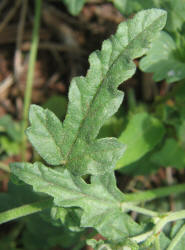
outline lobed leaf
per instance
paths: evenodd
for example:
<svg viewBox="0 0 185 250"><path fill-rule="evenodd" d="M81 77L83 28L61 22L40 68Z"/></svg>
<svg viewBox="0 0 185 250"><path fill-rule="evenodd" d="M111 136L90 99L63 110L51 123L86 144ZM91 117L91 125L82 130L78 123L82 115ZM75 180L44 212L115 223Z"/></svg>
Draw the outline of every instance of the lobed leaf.
<svg viewBox="0 0 185 250"><path fill-rule="evenodd" d="M133 221L130 216L122 212L121 208L121 204L124 200L124 195L117 188L115 178L113 173L108 174L91 178L91 184L87 184L81 177L77 177L73 175L66 169L60 172L47 167L38 162L33 164L27 163L11 163L11 172L24 182L33 186L35 192L43 192L53 197L54 199L54 204L61 207L80 207L83 211L81 219L81 227L94 227L103 235L109 239L119 242L123 241L125 237L131 236L141 232L143 228Z"/></svg>
<svg viewBox="0 0 185 250"><path fill-rule="evenodd" d="M166 12L162 10L154 9L139 12L134 18L120 24L115 35L103 42L102 50L91 53L89 60L90 68L86 77L77 77L72 80L69 92L69 103L66 118L62 127L58 119L50 112L35 105L31 107L30 118L31 127L27 130L27 134L30 141L42 157L51 165L64 165L75 175L91 174L96 175L103 174L114 169L117 160L122 156L125 149L124 145L113 138L96 139L100 129L106 120L114 114L118 109L123 99L123 93L117 90L119 84L131 77L134 74L136 67L133 61L135 58L140 57L146 53L158 32L164 27L166 19Z"/></svg>

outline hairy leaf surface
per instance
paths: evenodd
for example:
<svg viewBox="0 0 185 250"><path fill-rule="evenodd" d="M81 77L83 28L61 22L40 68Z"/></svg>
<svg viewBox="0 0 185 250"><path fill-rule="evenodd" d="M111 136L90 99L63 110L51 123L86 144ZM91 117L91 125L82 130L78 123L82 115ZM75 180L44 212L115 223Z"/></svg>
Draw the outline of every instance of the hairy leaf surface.
<svg viewBox="0 0 185 250"><path fill-rule="evenodd" d="M91 178L91 184L87 184L81 177L77 177L73 175L66 169L60 172L54 170L45 166L41 163L29 164L31 163L14 163L10 165L12 173L28 184L32 185L35 191L39 192L43 192L54 197L54 201L55 205L63 207L80 207L84 211L81 218L81 227L95 227L101 234L110 239L120 242L126 237L134 235L141 232L143 228L133 221L130 216L122 212L120 203L124 201L124 195L117 188L115 178L113 173Z"/></svg>
<svg viewBox="0 0 185 250"><path fill-rule="evenodd" d="M124 146L114 138L105 138L96 140L99 131L105 121L117 111L123 99L123 93L117 90L119 84L131 77L134 74L136 67L132 60L143 55L147 52L147 51L156 35L164 26L166 19L166 12L162 10L153 9L139 12L134 18L120 24L115 35L103 42L102 49L91 54L89 59L90 67L86 77L77 77L73 79L70 86L68 111L63 126L60 123L54 114L37 106L32 106L30 113L30 119L31 127L27 130L27 134L30 141L42 157L51 165L65 165L73 174L78 175L91 174L96 175L103 174L107 171L114 169L116 163L123 154L124 150Z"/></svg>

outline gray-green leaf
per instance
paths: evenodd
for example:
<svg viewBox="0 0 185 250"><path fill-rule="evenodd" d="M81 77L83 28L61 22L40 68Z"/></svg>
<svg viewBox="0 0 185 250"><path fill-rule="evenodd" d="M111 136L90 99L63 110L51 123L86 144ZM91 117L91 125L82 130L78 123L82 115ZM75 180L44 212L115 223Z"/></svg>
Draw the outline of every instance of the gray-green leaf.
<svg viewBox="0 0 185 250"><path fill-rule="evenodd" d="M41 163L29 164L31 163L13 163L11 166L11 172L26 183L32 185L36 192L43 192L53 197L55 205L63 207L79 207L84 211L82 215L81 222L81 227L94 227L103 235L109 239L116 241L118 243L122 241L129 236L133 236L140 232L144 229L133 221L130 216L122 212L120 203L124 201L124 194L119 191L116 186L116 181L113 173L91 178L91 184L87 184L81 177L74 176L66 169L60 172L54 170L45 166Z"/></svg>
<svg viewBox="0 0 185 250"><path fill-rule="evenodd" d="M114 114L118 109L123 99L123 93L117 90L119 84L131 77L134 74L136 67L132 60L146 53L157 33L164 27L166 20L166 12L162 10L154 9L139 12L134 18L120 24L115 35L103 42L102 49L91 54L89 59L90 67L86 77L77 77L73 79L70 86L68 111L63 126L59 124L59 120L51 112L43 110L37 106L33 106L30 113L30 117L31 127L26 131L30 141L42 157L51 165L64 165L76 175L92 174L97 175L102 174L115 168L116 161L123 155L125 147L114 138L96 139L100 129L106 120Z"/></svg>

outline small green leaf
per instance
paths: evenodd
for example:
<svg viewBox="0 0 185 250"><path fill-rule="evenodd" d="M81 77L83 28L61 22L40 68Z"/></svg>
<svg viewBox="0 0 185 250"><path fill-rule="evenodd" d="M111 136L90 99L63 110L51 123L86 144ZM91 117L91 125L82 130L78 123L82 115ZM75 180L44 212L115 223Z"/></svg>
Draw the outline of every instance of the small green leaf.
<svg viewBox="0 0 185 250"><path fill-rule="evenodd" d="M124 196L117 188L115 178L113 173L91 178L91 184L87 184L81 177L71 175L67 169L60 172L54 170L45 166L41 163L29 164L31 163L13 163L11 166L11 172L25 182L33 187L36 192L43 192L53 197L56 206L67 207L80 207L83 211L81 219L81 227L94 227L103 235L108 238L121 243L126 237L135 235L143 230L143 228L133 221L130 216L122 212L120 203L124 201Z"/></svg>
<svg viewBox="0 0 185 250"><path fill-rule="evenodd" d="M153 77L155 81L160 81L164 79L169 83L175 82L185 78L185 62L180 61L176 55L177 51L176 45L174 41L171 37L171 36L164 32L161 32L160 36L153 43L152 47L144 58L141 59L140 64L140 68L145 72L153 72L154 76Z"/></svg>
<svg viewBox="0 0 185 250"><path fill-rule="evenodd" d="M10 138L14 141L15 141L19 142L20 140L20 127L17 123L12 120L11 116L7 115L4 115L4 116L0 118L0 133L1 131L7 133Z"/></svg>
<svg viewBox="0 0 185 250"><path fill-rule="evenodd" d="M87 0L62 0L67 7L69 11L72 15L78 15L81 10L83 7L86 1Z"/></svg>
<svg viewBox="0 0 185 250"><path fill-rule="evenodd" d="M69 92L69 102L67 114L63 124L63 129L59 121L52 113L47 110L46 111L34 105L31 109L30 114L30 119L31 127L27 130L27 134L30 141L42 157L51 165L64 165L75 175L91 174L96 175L103 174L114 169L116 163L123 154L125 149L124 145L113 138L96 139L100 129L108 118L110 118L118 109L123 99L123 93L117 89L118 86L133 75L136 69L133 59L141 56L146 53L157 33L164 27L166 19L166 12L162 10L152 9L139 12L133 19L120 24L115 35L103 42L102 50L91 53L89 60L90 68L86 77L77 77L72 80Z"/></svg>
<svg viewBox="0 0 185 250"><path fill-rule="evenodd" d="M118 162L117 164L117 168L120 168L127 165L132 163L139 159L154 148L162 139L165 131L163 126L161 122L157 119L147 113L139 113L135 115L134 114L131 118L126 128L123 132L119 138L120 141L124 143L127 147L126 151L123 156Z"/></svg>
<svg viewBox="0 0 185 250"><path fill-rule="evenodd" d="M20 146L18 142L10 140L7 136L0 136L0 148L3 152L3 149L7 154L8 155L12 156L13 155L19 154L20 150Z"/></svg>

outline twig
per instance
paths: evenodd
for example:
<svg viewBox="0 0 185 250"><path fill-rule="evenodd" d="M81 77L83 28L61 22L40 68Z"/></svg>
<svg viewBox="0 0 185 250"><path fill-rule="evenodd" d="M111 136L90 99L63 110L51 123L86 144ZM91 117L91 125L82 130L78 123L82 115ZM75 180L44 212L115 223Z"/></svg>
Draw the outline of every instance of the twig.
<svg viewBox="0 0 185 250"><path fill-rule="evenodd" d="M21 11L20 18L18 26L17 34L16 45L16 49L14 59L14 71L15 79L17 80L23 69L22 62L21 46L22 42L23 34L25 23L26 16L28 3L28 0L22 0L22 7Z"/></svg>
<svg viewBox="0 0 185 250"><path fill-rule="evenodd" d="M13 79L12 75L9 75L7 78L0 83L0 94L1 96L4 92L5 91L13 84Z"/></svg>
<svg viewBox="0 0 185 250"><path fill-rule="evenodd" d="M14 16L21 3L21 0L17 0L16 2L15 0L15 4L8 13L0 25L0 32L4 29L9 22Z"/></svg>

